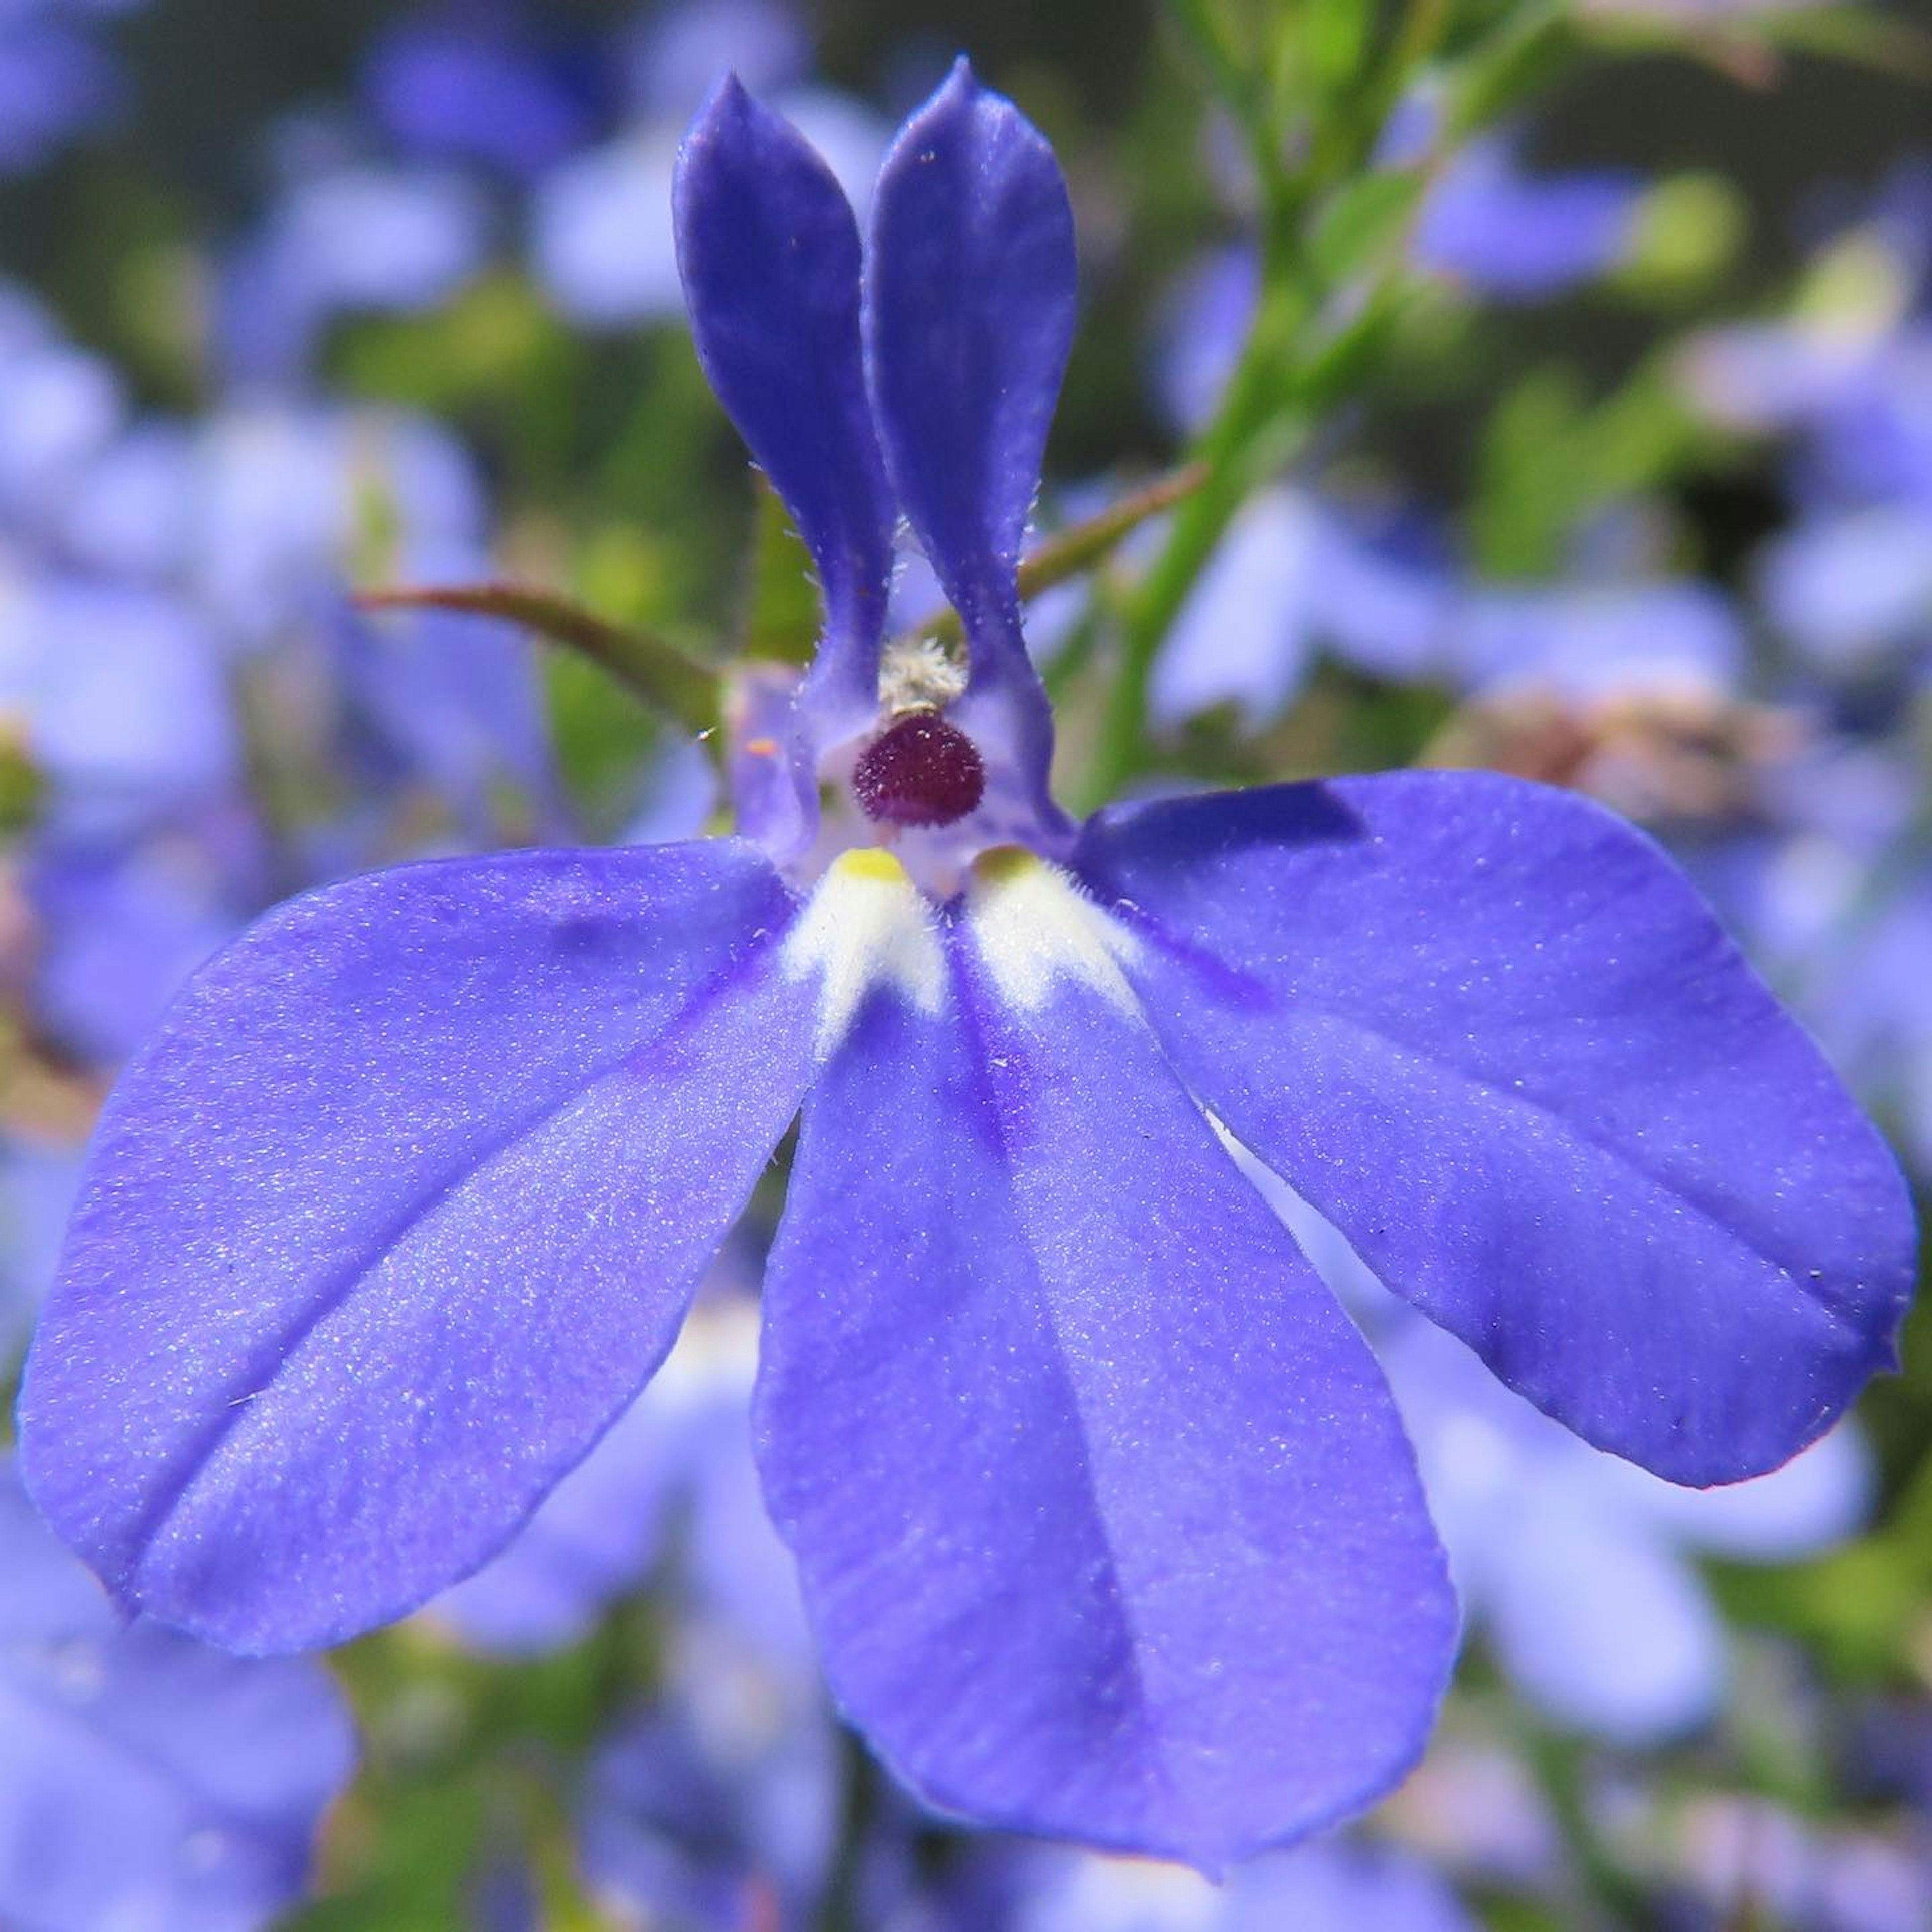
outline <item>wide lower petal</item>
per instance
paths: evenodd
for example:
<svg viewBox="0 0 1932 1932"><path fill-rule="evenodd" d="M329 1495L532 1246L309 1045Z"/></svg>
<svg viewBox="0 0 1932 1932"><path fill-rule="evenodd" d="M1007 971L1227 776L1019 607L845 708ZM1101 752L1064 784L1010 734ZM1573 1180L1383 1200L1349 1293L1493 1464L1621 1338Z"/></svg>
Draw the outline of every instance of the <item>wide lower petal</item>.
<svg viewBox="0 0 1932 1932"><path fill-rule="evenodd" d="M47 1516L126 1603L236 1648L273 1650L328 1642L404 1612L485 1560L590 1446L668 1351L698 1277L789 1121L809 1072L811 992L779 960L793 900L751 848L725 842L603 852L527 852L410 867L334 886L280 908L196 976L112 1100L99 1129L62 1270L31 1354L20 1408L25 1474Z"/></svg>
<svg viewBox="0 0 1932 1932"><path fill-rule="evenodd" d="M1449 1663L1454 1608L1392 1400L1360 1339L1226 1156L1120 994L1080 950L1078 897L1043 866L1022 860L954 932L943 998L875 985L807 1106L788 1212L771 1263L755 1426L772 1515L795 1551L832 1688L845 1713L927 1802L982 1822L1186 1859L1207 1868L1312 1830L1389 1786L1419 1750Z"/></svg>
<svg viewBox="0 0 1932 1932"><path fill-rule="evenodd" d="M1820 1055L1738 954L1686 880L1648 839L1582 799L1488 774L1414 772L1174 802L1102 814L1087 830L1080 868L1136 934L1127 969L1175 1066L1234 1132L1340 1228L1380 1278L1476 1348L1504 1379L1588 1440L1682 1482L1729 1481L1776 1466L1822 1432L1892 1352L1912 1280L1912 1220L1896 1166Z"/></svg>

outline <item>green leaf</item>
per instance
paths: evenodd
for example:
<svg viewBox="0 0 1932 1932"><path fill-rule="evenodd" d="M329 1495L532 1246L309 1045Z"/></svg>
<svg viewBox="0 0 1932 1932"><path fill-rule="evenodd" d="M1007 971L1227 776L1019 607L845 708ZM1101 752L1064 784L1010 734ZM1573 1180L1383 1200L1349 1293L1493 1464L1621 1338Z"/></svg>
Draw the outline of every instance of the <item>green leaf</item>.
<svg viewBox="0 0 1932 1932"><path fill-rule="evenodd" d="M1390 170L1367 173L1347 184L1329 199L1318 216L1307 243L1311 263L1324 283L1330 286L1352 279L1400 246L1426 187L1425 177L1420 170Z"/></svg>

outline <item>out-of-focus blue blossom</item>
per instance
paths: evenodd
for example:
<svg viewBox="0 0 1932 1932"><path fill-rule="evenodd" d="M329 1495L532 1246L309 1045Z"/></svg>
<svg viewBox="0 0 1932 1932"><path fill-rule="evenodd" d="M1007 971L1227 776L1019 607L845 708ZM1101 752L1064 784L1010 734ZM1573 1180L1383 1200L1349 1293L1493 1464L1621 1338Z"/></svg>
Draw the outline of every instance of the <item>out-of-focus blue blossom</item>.
<svg viewBox="0 0 1932 1932"><path fill-rule="evenodd" d="M120 380L103 361L65 342L35 304L10 299L0 314L0 529L32 530L39 527L91 462L99 456L122 426L126 405Z"/></svg>
<svg viewBox="0 0 1932 1932"><path fill-rule="evenodd" d="M1543 300L1618 266L1636 240L1646 185L1640 178L1622 170L1575 171L1539 177L1520 168L1514 139L1498 136L1474 142L1449 158L1424 196L1414 226L1410 260L1419 271L1450 278L1492 301ZM1180 279L1162 305L1156 326L1156 392L1173 421L1186 428L1198 428L1211 413L1249 332L1259 296L1258 260L1252 246L1238 243L1208 253ZM1384 166L1414 166L1436 136L1437 102L1425 92L1408 97L1391 120L1377 157Z"/></svg>
<svg viewBox="0 0 1932 1932"><path fill-rule="evenodd" d="M239 748L220 652L208 626L191 604L165 590L80 575L34 575L0 551L0 704L20 747L50 787L49 814L69 835L132 830L226 788L238 771Z"/></svg>
<svg viewBox="0 0 1932 1932"><path fill-rule="evenodd" d="M195 589L244 651L266 648L290 629L309 625L321 604L340 602L347 584L379 568L391 582L462 580L486 571L487 510L480 480L468 455L445 429L422 417L386 409L286 400L243 402L212 412L198 430L196 529L190 567Z"/></svg>
<svg viewBox="0 0 1932 1932"><path fill-rule="evenodd" d="M1692 1914L1684 1921L1693 1932L1714 1932L1750 1919L1762 1919L1795 1932L1918 1932L1932 1920L1932 1853L1919 1827L1913 1836L1889 1835L1808 1821L1770 1803L1714 1795L1696 1799L1669 1833L1677 1848L1673 1876Z"/></svg>
<svg viewBox="0 0 1932 1932"><path fill-rule="evenodd" d="M1726 1490L1681 1490L1579 1444L1482 1374L1473 1357L1439 1330L1412 1328L1387 1346L1383 1356L1421 1460L1434 1515L1448 1546L1466 1612L1483 1621L1503 1665L1521 1692L1558 1721L1623 1744L1658 1743L1708 1719L1719 1706L1727 1673L1724 1625L1689 1560L1699 1550L1746 1562L1783 1562L1817 1553L1860 1526L1871 1497L1868 1461L1854 1434L1840 1430L1774 1474Z"/></svg>
<svg viewBox="0 0 1932 1932"><path fill-rule="evenodd" d="M578 1847L584 1882L592 1897L620 1923L666 1927L668 1932L762 1932L762 1928L799 1926L822 1889L830 1862L836 1822L838 1754L830 1720L770 1697L759 1682L684 1671L664 1703L636 1714L596 1754L578 1814Z"/></svg>
<svg viewBox="0 0 1932 1932"><path fill-rule="evenodd" d="M1259 298L1259 262L1252 248L1232 244L1214 251L1197 262L1167 293L1157 319L1153 374L1156 394L1171 422L1184 430L1197 430L1209 420L1235 364Z"/></svg>
<svg viewBox="0 0 1932 1932"><path fill-rule="evenodd" d="M749 1410L757 1329L756 1305L734 1288L718 1286L695 1311L664 1370L496 1562L438 1600L429 1612L477 1646L517 1654L572 1640L652 1569L658 1572L662 1689L656 1702L626 1718L596 1754L578 1809L579 1854L586 1885L620 1920L710 1932L798 1924L826 1878L838 1809L838 1754L789 1556L765 1512L752 1457Z"/></svg>
<svg viewBox="0 0 1932 1932"><path fill-rule="evenodd" d="M1490 695L1534 691L1586 702L1640 691L1706 698L1730 694L1738 687L1744 666L1747 642L1737 614L1720 593L1708 585L1684 579L1565 580L1536 585L1471 584L1458 600L1445 656L1459 684L1473 692Z"/></svg>
<svg viewBox="0 0 1932 1932"><path fill-rule="evenodd" d="M694 2L653 13L639 28L630 56L632 120L612 140L554 169L535 192L530 213L532 262L541 282L561 310L582 325L603 328L681 318L684 310L670 211L673 167L687 122L706 93L728 71L748 86L775 93L782 107L828 161L849 196L862 211L891 132L889 124L859 100L808 82L808 41L796 9L771 0L727 0L718 5Z"/></svg>
<svg viewBox="0 0 1932 1932"><path fill-rule="evenodd" d="M1894 178L1864 220L1838 236L1817 255L1791 314L1706 330L1691 339L1679 356L1680 378L1691 401L1718 423L1756 433L1792 432L1802 437L1794 476L1804 505L1831 508L1891 500L1932 500L1932 295L1918 175L1908 170Z"/></svg>
<svg viewBox="0 0 1932 1932"><path fill-rule="evenodd" d="M440 3L395 21L377 34L366 58L361 88L380 126L405 155L478 163L514 177L536 176L586 142L602 117L610 89L597 47L586 40L569 38L550 28L524 0L440 0Z"/></svg>
<svg viewBox="0 0 1932 1932"><path fill-rule="evenodd" d="M357 611L349 599L352 583L459 583L489 576L488 508L476 466L452 436L426 419L392 410L265 402L216 412L199 431L190 577L201 603L217 615L231 650L256 656L278 649L296 670L306 661L314 694L310 712L333 716L350 765L380 784L424 781L443 790L469 820L486 819L491 786L507 778L547 810L554 792L540 687L529 639L514 626L430 611L373 615Z"/></svg>
<svg viewBox="0 0 1932 1932"><path fill-rule="evenodd" d="M1852 674L1922 645L1932 631L1932 327L1925 287L1928 249L1914 177L1905 175L1863 224L1835 241L1814 266L1800 308L1792 317L1707 331L1688 346L1679 365L1688 396L1708 416L1731 428L1792 437L1790 465L1797 519L1759 559L1756 584L1769 620L1780 636L1826 674Z"/></svg>
<svg viewBox="0 0 1932 1932"><path fill-rule="evenodd" d="M350 1779L356 1750L347 1712L326 1671L309 1660L236 1659L140 1621L128 1625L32 1511L8 1459L0 1468L0 1919L35 1931L243 1932L266 1924L303 1892L323 1810Z"/></svg>
<svg viewBox="0 0 1932 1932"><path fill-rule="evenodd" d="M734 73L748 90L776 93L800 83L808 73L812 50L804 12L789 0L672 0L647 10L634 29L626 63L633 113L640 120L688 119L696 106L727 72Z"/></svg>
<svg viewBox="0 0 1932 1932"><path fill-rule="evenodd" d="M1545 1793L1522 1754L1501 1739L1444 1730L1439 1731L1421 1764L1385 1806L1383 1814L1401 1840L1456 1882L1533 1894L1546 1889L1564 1858L1562 1832Z"/></svg>
<svg viewBox="0 0 1932 1932"><path fill-rule="evenodd" d="M94 30L102 16L128 10L136 0L122 4L70 4L70 0L10 0L0 11L0 176L28 172L51 158L74 138L98 126L120 105L125 92L122 71Z"/></svg>
<svg viewBox="0 0 1932 1932"><path fill-rule="evenodd" d="M161 830L137 842L41 836L25 856L23 884L38 926L32 988L36 1022L60 1050L92 1067L115 1070L131 1054L190 973L236 934L258 905L266 890L261 854L237 848L232 836L208 836L217 812Z"/></svg>
<svg viewBox="0 0 1932 1932"><path fill-rule="evenodd" d="M134 422L94 452L72 477L57 502L57 524L48 534L62 554L84 570L113 577L154 579L176 576L188 568L199 514L196 433L186 423L150 418Z"/></svg>
<svg viewBox="0 0 1932 1932"><path fill-rule="evenodd" d="M80 1176L80 1147L11 1132L0 1136L0 1366L15 1360L52 1276Z"/></svg>
<svg viewBox="0 0 1932 1932"><path fill-rule="evenodd" d="M1851 674L1893 652L1914 649L1932 641L1932 492L1921 499L1914 497L1811 515L1766 548L1760 560L1757 589L1766 614L1779 633L1816 663Z"/></svg>
<svg viewBox="0 0 1932 1932"><path fill-rule="evenodd" d="M1481 1624L1517 1689L1557 1721L1624 1745L1658 1744L1706 1720L1718 1709L1729 1672L1724 1624L1695 1570L1700 1552L1744 1563L1789 1562L1817 1554L1860 1528L1873 1497L1871 1461L1855 1429L1843 1426L1772 1474L1727 1487L1694 1490L1661 1481L1635 1465L1590 1448L1497 1382L1465 1346L1389 1297L1336 1232L1262 1172L1250 1169L1332 1287L1380 1334L1378 1350L1420 1460L1432 1514L1448 1549L1465 1612Z"/></svg>
<svg viewBox="0 0 1932 1932"><path fill-rule="evenodd" d="M1282 485L1256 494L1238 515L1178 618L1156 662L1150 695L1155 716L1169 723L1222 703L1236 703L1251 725L1271 723L1298 693L1318 652L1326 648L1348 664L1380 676L1415 680L1438 670L1450 632L1454 589L1448 573L1397 556L1371 539L1347 511L1306 487Z"/></svg>
<svg viewBox="0 0 1932 1932"><path fill-rule="evenodd" d="M412 313L445 301L483 262L490 232L488 206L476 183L443 164L330 158L289 184L276 202L263 228L236 249L223 268L218 298L220 349L226 369L241 382L282 384L297 380L310 364L322 332L338 316L358 313Z"/></svg>
<svg viewBox="0 0 1932 1932"><path fill-rule="evenodd" d="M1644 182L1626 170L1597 170L1538 176L1522 167L1514 140L1492 136L1471 143L1450 159L1424 197L1412 244L1412 258L1420 268L1454 279L1492 300L1530 302L1546 299L1617 266L1634 242Z"/></svg>
<svg viewBox="0 0 1932 1932"><path fill-rule="evenodd" d="M950 1932L1474 1932L1476 1923L1443 1880L1420 1861L1394 1850L1344 1840L1249 1861L1217 1886L1182 1867L1030 1850L1014 1856L1004 1881L1010 1894L1007 1911L996 1919L943 1921Z"/></svg>
<svg viewBox="0 0 1932 1932"><path fill-rule="evenodd" d="M1772 821L1755 838L1732 842L1702 860L1708 886L1859 1090L1888 1111L1921 1162L1932 1161L1932 989L1924 967L1932 952L1932 886L1922 822L1924 780L1907 748L1834 744L1790 764L1766 797Z"/></svg>

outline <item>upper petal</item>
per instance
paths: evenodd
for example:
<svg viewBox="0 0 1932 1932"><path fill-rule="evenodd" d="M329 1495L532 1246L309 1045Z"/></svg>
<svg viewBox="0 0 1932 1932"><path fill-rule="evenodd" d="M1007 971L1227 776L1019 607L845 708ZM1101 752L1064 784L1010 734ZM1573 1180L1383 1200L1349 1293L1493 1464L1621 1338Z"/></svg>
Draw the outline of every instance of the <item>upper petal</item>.
<svg viewBox="0 0 1932 1932"><path fill-rule="evenodd" d="M711 386L795 520L816 565L826 605L827 629L814 682L824 702L852 710L852 729L874 712L894 518L862 373L860 314L860 242L850 206L828 167L785 119L753 100L734 79L724 81L698 116L680 152L673 192L679 257L697 349Z"/></svg>
<svg viewBox="0 0 1932 1932"><path fill-rule="evenodd" d="M1076 304L1076 262L1071 206L1052 148L1009 100L980 88L963 60L932 100L908 122L884 164L873 212L866 298L866 342L881 436L896 489L947 594L964 620L972 656L970 701L1000 708L995 728L1012 738L1043 793L1052 728L1045 699L1022 638L1016 578L1021 542L1039 486L1048 428L1072 341Z"/></svg>
<svg viewBox="0 0 1932 1932"><path fill-rule="evenodd" d="M1088 829L1082 866L1105 897L1132 904L1142 942L1130 969L1177 1066L1234 1132L1340 1226L1380 1278L1472 1346L1503 1378L1589 1441L1683 1482L1727 1481L1776 1466L1821 1432L1891 1352L1912 1280L1912 1218L1892 1157L1811 1045L1736 952L1687 881L1648 839L1586 800L1490 774L1414 772L1172 802L1104 814Z"/></svg>
<svg viewBox="0 0 1932 1932"><path fill-rule="evenodd" d="M750 848L726 843L432 862L348 882L284 906L201 971L124 1079L102 1119L62 1269L30 1357L20 1407L25 1474L53 1524L128 1602L237 1648L278 1649L331 1641L401 1613L482 1562L589 1448L667 1352L699 1272L754 1182L809 1076L809 994L780 964L791 898Z"/></svg>
<svg viewBox="0 0 1932 1932"><path fill-rule="evenodd" d="M935 999L875 982L807 1106L789 1204L770 1268L755 1425L772 1513L795 1552L833 1690L846 1713L926 1800L982 1822L1189 1859L1206 1868L1313 1829L1388 1786L1418 1751L1448 1665L1454 1606L1394 1404L1360 1337L1217 1145L1081 926L1082 901L1030 860L974 902Z"/></svg>

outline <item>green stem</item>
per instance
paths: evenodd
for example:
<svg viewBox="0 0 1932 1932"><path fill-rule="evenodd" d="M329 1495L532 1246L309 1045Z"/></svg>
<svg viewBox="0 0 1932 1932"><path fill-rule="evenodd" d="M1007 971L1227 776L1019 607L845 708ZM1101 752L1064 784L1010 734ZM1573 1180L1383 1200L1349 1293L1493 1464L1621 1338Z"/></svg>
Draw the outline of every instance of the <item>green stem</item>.
<svg viewBox="0 0 1932 1932"><path fill-rule="evenodd" d="M366 610L434 609L513 622L578 652L636 692L648 705L699 736L716 728L720 716L720 682L716 674L662 638L613 626L554 592L514 584L488 584L472 586L382 588L358 593L356 602Z"/></svg>
<svg viewBox="0 0 1932 1932"><path fill-rule="evenodd" d="M1264 184L1279 178L1281 170L1279 134L1271 107L1265 74L1259 61L1232 44L1225 23L1213 0L1168 0L1168 10L1203 65L1212 94L1232 113L1249 147L1258 181Z"/></svg>
<svg viewBox="0 0 1932 1932"><path fill-rule="evenodd" d="M1280 356L1270 330L1257 327L1226 394L1220 410L1199 448L1207 480L1174 516L1167 542L1132 600L1122 631L1120 653L1108 691L1094 755L1079 784L1078 808L1088 811L1113 796L1139 766L1144 750L1149 688L1155 657L1197 579L1255 481L1250 452L1276 414Z"/></svg>
<svg viewBox="0 0 1932 1932"><path fill-rule="evenodd" d="M1198 464L1190 464L1118 500L1090 518L1064 528L1030 553L1018 566L1018 589L1023 603L1070 578L1094 569L1132 531L1195 494L1206 481L1206 471ZM964 640L964 624L958 612L949 607L911 628L908 636L952 644Z"/></svg>

